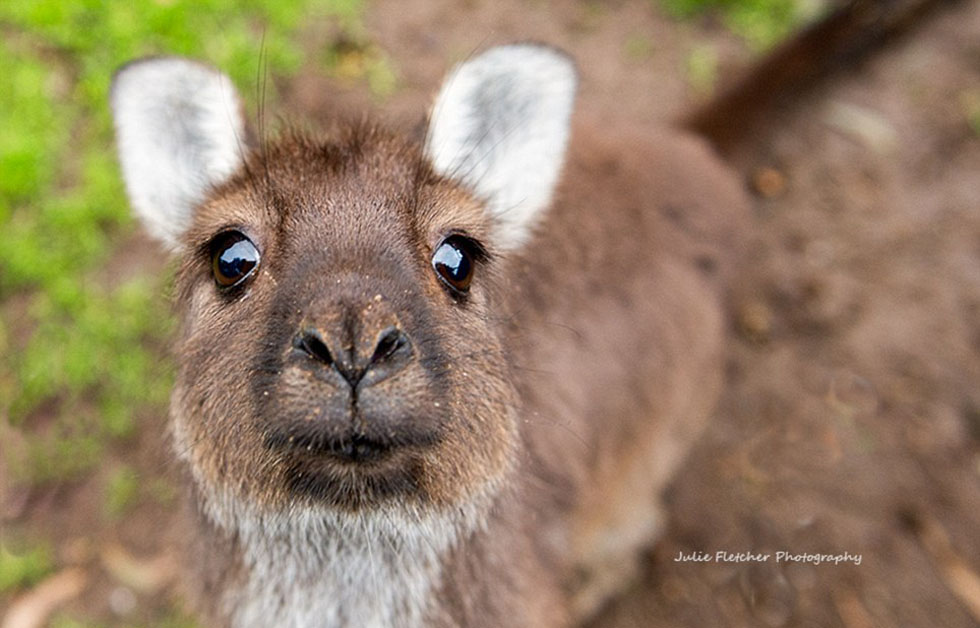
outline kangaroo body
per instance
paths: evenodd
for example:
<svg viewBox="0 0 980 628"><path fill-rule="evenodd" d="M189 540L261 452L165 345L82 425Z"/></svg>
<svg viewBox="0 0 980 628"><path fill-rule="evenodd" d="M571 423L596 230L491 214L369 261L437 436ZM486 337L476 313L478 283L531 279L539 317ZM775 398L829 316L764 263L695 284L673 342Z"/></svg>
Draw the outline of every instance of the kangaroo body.
<svg viewBox="0 0 980 628"><path fill-rule="evenodd" d="M122 165L133 206L152 232L177 252L178 376L170 410L175 449L187 471L190 528L189 587L209 625L307 627L570 626L587 618L634 573L638 551L651 545L664 524L657 504L664 484L706 423L722 382L725 284L735 268L749 210L739 183L700 140L676 131L608 128L570 116L576 76L566 57L546 47L522 45L492 49L457 68L439 93L424 141L401 138L372 123L347 124L320 138L296 133L250 149L229 80L211 69L181 59L156 59L129 65L117 76L113 96Z"/></svg>
<svg viewBox="0 0 980 628"><path fill-rule="evenodd" d="M241 626L563 626L592 613L633 574L640 549L650 546L662 528L658 495L707 421L720 388L724 331L721 288L734 263L747 219L747 205L738 184L698 139L668 132L588 141L587 129L576 129L564 178L552 205L532 239L500 272L510 279L492 321L503 339L502 354L518 391L519 423L513 468L485 513L471 512L462 526L452 517L412 519L397 511L341 516L332 513L245 523L232 536L193 506L202 535L191 556L205 580L203 607Z"/></svg>

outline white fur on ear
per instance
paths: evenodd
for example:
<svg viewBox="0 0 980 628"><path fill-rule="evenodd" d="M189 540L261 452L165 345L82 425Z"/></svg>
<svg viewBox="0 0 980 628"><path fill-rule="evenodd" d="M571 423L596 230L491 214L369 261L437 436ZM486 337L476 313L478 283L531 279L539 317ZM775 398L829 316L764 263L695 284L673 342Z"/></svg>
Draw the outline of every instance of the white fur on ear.
<svg viewBox="0 0 980 628"><path fill-rule="evenodd" d="M190 223L194 207L202 201L210 188L224 181L240 167L243 161L244 123L240 101L229 77L201 64L180 58L152 58L132 63L122 68L114 77L111 99L121 166L131 204L151 234L173 248L177 247L178 239Z"/></svg>
<svg viewBox="0 0 980 628"><path fill-rule="evenodd" d="M504 249L518 248L526 239L537 218L549 204L564 160L577 77L573 62L559 51L540 45L518 44L493 48L458 66L446 80L435 102L426 141L426 153L438 173L457 180L470 187L486 205L496 222L497 246Z"/></svg>

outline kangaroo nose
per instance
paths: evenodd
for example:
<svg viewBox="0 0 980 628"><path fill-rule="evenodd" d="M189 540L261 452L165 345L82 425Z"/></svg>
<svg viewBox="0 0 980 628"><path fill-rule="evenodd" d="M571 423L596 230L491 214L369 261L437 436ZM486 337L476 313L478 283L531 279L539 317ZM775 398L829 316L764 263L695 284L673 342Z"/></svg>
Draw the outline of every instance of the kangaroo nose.
<svg viewBox="0 0 980 628"><path fill-rule="evenodd" d="M352 388L356 388L362 381L368 386L393 375L406 366L413 352L410 339L399 327L392 325L381 330L371 341L360 343L355 340L344 342L335 336L331 337L318 328L309 326L302 329L295 339L293 346L324 367L330 367L342 376Z"/></svg>

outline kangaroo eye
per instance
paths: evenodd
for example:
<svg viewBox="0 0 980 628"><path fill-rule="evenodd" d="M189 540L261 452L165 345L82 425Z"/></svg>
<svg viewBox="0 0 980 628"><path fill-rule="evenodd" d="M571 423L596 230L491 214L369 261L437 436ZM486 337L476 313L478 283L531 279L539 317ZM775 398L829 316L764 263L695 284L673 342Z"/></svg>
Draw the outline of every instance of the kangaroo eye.
<svg viewBox="0 0 980 628"><path fill-rule="evenodd" d="M445 239L436 249L432 258L432 265L440 279L456 294L462 294L468 291L472 278L474 266L473 262L472 243L468 238L457 235L452 235Z"/></svg>
<svg viewBox="0 0 980 628"><path fill-rule="evenodd" d="M210 247L213 275L218 285L225 288L234 286L239 284L252 274L260 261L260 255L254 244L244 235L237 231L226 231L216 236L212 241Z"/></svg>

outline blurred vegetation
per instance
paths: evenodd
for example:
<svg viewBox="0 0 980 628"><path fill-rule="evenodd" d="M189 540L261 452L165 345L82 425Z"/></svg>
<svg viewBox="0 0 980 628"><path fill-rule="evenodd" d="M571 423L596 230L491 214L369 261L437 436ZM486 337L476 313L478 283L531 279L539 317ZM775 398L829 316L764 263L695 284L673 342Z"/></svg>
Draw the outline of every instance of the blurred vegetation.
<svg viewBox="0 0 980 628"><path fill-rule="evenodd" d="M46 545L39 545L16 553L0 543L0 594L31 586L39 581L53 569L53 562L50 550Z"/></svg>
<svg viewBox="0 0 980 628"><path fill-rule="evenodd" d="M980 136L980 88L968 88L961 92L960 97L963 113L972 131L975 135Z"/></svg>
<svg viewBox="0 0 980 628"><path fill-rule="evenodd" d="M689 84L699 95L706 96L710 95L716 85L718 77L718 54L713 46L703 44L695 47L690 51L685 61L685 73Z"/></svg>
<svg viewBox="0 0 980 628"><path fill-rule="evenodd" d="M199 628L195 620L178 611L177 611L159 618L153 624L154 628ZM52 619L48 628L105 628L106 624L98 622L82 621L64 614L57 614ZM133 628L131 624L126 624L125 628Z"/></svg>
<svg viewBox="0 0 980 628"><path fill-rule="evenodd" d="M828 0L657 0L667 12L677 18L685 19L704 14L715 14L720 15L725 25L733 32L744 39L753 49L762 50L770 47L783 39L802 24L813 18L825 8Z"/></svg>
<svg viewBox="0 0 980 628"><path fill-rule="evenodd" d="M140 494L140 478L138 472L129 466L125 466L112 473L107 482L105 497L105 509L110 518L117 519L124 515L138 501Z"/></svg>

